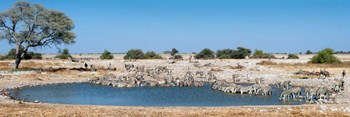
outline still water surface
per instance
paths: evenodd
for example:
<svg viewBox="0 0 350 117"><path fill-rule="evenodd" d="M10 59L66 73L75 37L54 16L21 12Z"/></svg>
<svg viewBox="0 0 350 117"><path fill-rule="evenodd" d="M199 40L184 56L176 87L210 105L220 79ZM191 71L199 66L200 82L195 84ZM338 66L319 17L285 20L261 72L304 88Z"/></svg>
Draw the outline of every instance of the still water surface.
<svg viewBox="0 0 350 117"><path fill-rule="evenodd" d="M46 103L76 104L91 105L100 105L123 106L231 106L254 105L293 105L302 104L305 102L293 101L283 102L278 100L280 90L273 87L273 96L260 96L245 94L244 95L236 94L224 93L216 90L212 90L210 86L206 85L202 87L146 87L124 88L114 88L110 86L104 86L87 83L73 83L71 84L59 84L42 86L26 87L16 90L10 90L11 96L19 100L30 101L32 102L36 100Z"/></svg>

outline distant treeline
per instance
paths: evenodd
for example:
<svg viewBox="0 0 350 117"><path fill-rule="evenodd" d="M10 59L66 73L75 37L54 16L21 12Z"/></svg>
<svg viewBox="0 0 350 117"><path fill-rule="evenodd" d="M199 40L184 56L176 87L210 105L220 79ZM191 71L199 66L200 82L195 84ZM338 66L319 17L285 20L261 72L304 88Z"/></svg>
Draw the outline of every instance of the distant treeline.
<svg viewBox="0 0 350 117"><path fill-rule="evenodd" d="M345 52L347 51L335 51L334 54L350 54L350 51Z"/></svg>
<svg viewBox="0 0 350 117"><path fill-rule="evenodd" d="M197 52L192 52L193 58L198 59L243 59L247 58L262 59L277 59L272 53L266 53L261 50L256 49L254 52L251 49L243 47L238 47L235 49L231 49L229 48L217 50L216 52L208 48L203 48L200 52L196 53ZM323 50L316 53L309 50L307 50L304 54L318 54L312 58L312 63L332 63L336 62L339 63L338 59L332 55L334 54L350 54L350 51L344 52L346 51L339 51L333 52L333 49L327 48ZM165 59L161 55L153 51L149 51L145 53L140 49L129 49L125 54L124 59ZM164 51L163 54L167 54L171 55L169 59L184 59L179 53L179 51L175 48L170 49L172 50ZM63 59L67 59L72 58L71 54L69 53L68 49L63 49L55 58ZM39 53L29 52L25 54L24 59L42 59L42 55ZM0 60L7 59L15 59L15 49L11 49L6 56L0 56ZM101 53L100 59L113 59L114 57L110 51L106 50ZM299 56L297 54L279 53L274 54L287 54L288 56L286 59L299 59ZM304 53L300 52L299 51L299 55ZM329 60L331 62L325 62ZM285 57L280 58L285 59ZM89 53L92 54L94 53Z"/></svg>

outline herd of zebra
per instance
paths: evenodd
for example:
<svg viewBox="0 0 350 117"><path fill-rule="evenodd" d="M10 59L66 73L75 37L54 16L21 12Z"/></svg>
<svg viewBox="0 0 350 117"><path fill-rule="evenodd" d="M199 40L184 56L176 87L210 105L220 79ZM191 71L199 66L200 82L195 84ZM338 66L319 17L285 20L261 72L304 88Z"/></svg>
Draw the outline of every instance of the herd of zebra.
<svg viewBox="0 0 350 117"><path fill-rule="evenodd" d="M291 99L303 99L307 102L313 102L320 99L329 100L329 96L331 93L338 92L344 89L344 81L340 79L336 80L335 79L331 88L323 87L306 87L292 86L290 80L276 82L275 85L276 88L281 88L282 90L279 96L279 100L281 100L285 101ZM215 82L212 86L213 89L221 91L228 93L250 94L261 95L272 95L272 88L269 84L265 83L264 83L262 78L257 78L255 79L256 83L255 84L247 85L241 85L224 81L219 82Z"/></svg>
<svg viewBox="0 0 350 117"><path fill-rule="evenodd" d="M166 87L175 86L202 86L206 83L209 83L211 85L212 89L222 91L228 93L251 94L267 96L268 95L272 95L272 86L266 83L263 78L256 78L254 84L246 85L239 84L239 79L237 75L232 75L233 82L228 82L225 80L218 80L215 74L210 71L206 72L202 71L198 71L194 72L188 71L183 76L179 76L180 73L172 73L172 71L166 67L162 66L156 66L152 68L146 68L143 66L136 66L132 64L125 64L125 68L128 74L120 77L116 77L115 75L109 75L91 81L95 84L111 85L115 87L125 87L148 86L168 86ZM303 99L308 102L312 102L319 99L329 99L329 94L333 92L338 92L344 89L344 80L334 80L333 86L331 88L323 87L300 87L291 85L291 81L287 80L288 81L281 81L275 83L276 88L280 88L283 90L280 92L279 99L281 100L298 99Z"/></svg>
<svg viewBox="0 0 350 117"><path fill-rule="evenodd" d="M91 79L90 82L92 83L104 85L110 85L114 87L126 87L149 86L156 86L169 87L176 86L180 87L193 86L203 86L206 81L204 81L204 79L208 79L211 81L213 81L209 79L216 79L216 77L213 72L211 72L205 73L200 71L194 72L188 71L184 73L186 74L177 73L173 73L173 70L170 69L164 66L156 66L149 68L145 68L145 66L136 66L132 64L125 64L126 73L119 76L117 76L113 74L108 74L102 77Z"/></svg>
<svg viewBox="0 0 350 117"><path fill-rule="evenodd" d="M282 93L281 91L279 100L285 100L299 98L303 98L307 101L305 102L314 102L314 100L325 99L325 100L329 100L329 97L331 93L338 92L342 90L344 90L344 81L341 79L337 79L333 81L333 83L332 87L329 88L324 86L318 87L307 87L301 88L303 87L298 87L294 86L294 87L290 85L291 81L285 81L277 82L275 87L282 88Z"/></svg>
<svg viewBox="0 0 350 117"><path fill-rule="evenodd" d="M255 78L256 84L248 85L240 85L240 84L223 81L217 81L211 85L212 87L212 89L221 91L229 93L238 93L243 94L248 93L246 94L264 95L272 95L272 87L270 86L266 83L262 82L264 80L261 78Z"/></svg>

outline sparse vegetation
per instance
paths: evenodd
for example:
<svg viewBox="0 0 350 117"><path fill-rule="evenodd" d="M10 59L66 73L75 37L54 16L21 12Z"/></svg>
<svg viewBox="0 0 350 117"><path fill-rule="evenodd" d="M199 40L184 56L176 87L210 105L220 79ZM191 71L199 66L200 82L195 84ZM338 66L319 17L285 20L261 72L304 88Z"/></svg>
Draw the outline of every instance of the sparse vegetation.
<svg viewBox="0 0 350 117"><path fill-rule="evenodd" d="M175 54L174 59L183 59L182 55L176 55Z"/></svg>
<svg viewBox="0 0 350 117"><path fill-rule="evenodd" d="M309 50L307 50L305 54L312 54L314 53Z"/></svg>
<svg viewBox="0 0 350 117"><path fill-rule="evenodd" d="M72 58L72 56L70 54L68 49L63 49L63 51L59 51L60 54L56 56L55 57L55 58L64 59Z"/></svg>
<svg viewBox="0 0 350 117"><path fill-rule="evenodd" d="M123 58L126 59L162 59L162 56L153 51L151 51L144 53L143 52L141 49L132 49L130 50L129 50Z"/></svg>
<svg viewBox="0 0 350 117"><path fill-rule="evenodd" d="M24 59L42 59L42 54L41 53L27 52L25 55Z"/></svg>
<svg viewBox="0 0 350 117"><path fill-rule="evenodd" d="M333 55L333 49L329 48L327 48L325 49L320 51L313 57L312 57L310 62L313 63L322 63L320 64L325 63L341 63L341 62L338 58Z"/></svg>
<svg viewBox="0 0 350 117"><path fill-rule="evenodd" d="M233 57L235 59L243 59L247 56L249 56L253 53L252 52L250 49L242 47L238 47L237 50L235 50Z"/></svg>
<svg viewBox="0 0 350 117"><path fill-rule="evenodd" d="M243 59L247 56L250 56L251 54L251 50L247 48L242 47L238 47L237 50L229 49L218 50L216 54L217 58L222 59Z"/></svg>
<svg viewBox="0 0 350 117"><path fill-rule="evenodd" d="M100 57L100 59L103 59L101 60L106 59L112 59L115 57L111 54L112 53L107 50L105 50Z"/></svg>
<svg viewBox="0 0 350 117"><path fill-rule="evenodd" d="M150 52L146 52L144 55L144 58L147 59L162 59L162 56L161 56L153 51L148 51Z"/></svg>
<svg viewBox="0 0 350 117"><path fill-rule="evenodd" d="M257 63L259 65L276 65L278 64L269 60L264 60Z"/></svg>
<svg viewBox="0 0 350 117"><path fill-rule="evenodd" d="M17 68L19 69L11 70L12 72L25 71L32 71L34 69L30 68Z"/></svg>
<svg viewBox="0 0 350 117"><path fill-rule="evenodd" d="M174 59L183 59L182 55L178 55L176 54L180 52L175 48L172 48L171 52L170 50L169 53Z"/></svg>
<svg viewBox="0 0 350 117"><path fill-rule="evenodd" d="M217 58L222 59L231 59L234 52L234 50L230 49L224 49L222 50L218 50L216 54Z"/></svg>
<svg viewBox="0 0 350 117"><path fill-rule="evenodd" d="M213 51L208 48L203 49L202 51L195 55L195 58L198 59L214 59L215 58L215 54L214 51Z"/></svg>
<svg viewBox="0 0 350 117"><path fill-rule="evenodd" d="M174 56L179 52L176 48L172 48L171 53L170 52L171 56L175 57Z"/></svg>
<svg viewBox="0 0 350 117"><path fill-rule="evenodd" d="M255 50L254 54L253 54L252 58L261 58L259 59L265 58L272 59L273 58L277 58L275 56L271 54L265 53L261 50Z"/></svg>
<svg viewBox="0 0 350 117"><path fill-rule="evenodd" d="M259 65L264 65L278 67L290 67L294 68L295 66L309 68L350 68L350 62L344 62L337 64L328 64L330 63L322 64L306 63L278 63L268 60L264 60L257 63Z"/></svg>
<svg viewBox="0 0 350 117"><path fill-rule="evenodd" d="M16 57L15 58L16 54L16 49L11 49L5 57L5 59L15 59Z"/></svg>
<svg viewBox="0 0 350 117"><path fill-rule="evenodd" d="M132 49L128 51L124 57L124 59L144 59L145 58L144 55L143 51L140 49Z"/></svg>
<svg viewBox="0 0 350 117"><path fill-rule="evenodd" d="M27 60L32 59L42 59L42 54L38 53L30 52L26 52L24 55L23 59ZM11 49L6 56L5 56L1 59L15 59L16 57L16 49Z"/></svg>
<svg viewBox="0 0 350 117"><path fill-rule="evenodd" d="M335 54L350 54L350 51L337 51L335 52L333 53Z"/></svg>
<svg viewBox="0 0 350 117"><path fill-rule="evenodd" d="M0 56L0 60L4 60L5 58L5 56L1 55Z"/></svg>
<svg viewBox="0 0 350 117"><path fill-rule="evenodd" d="M299 56L298 56L294 54L289 54L287 58L288 59L299 59Z"/></svg>

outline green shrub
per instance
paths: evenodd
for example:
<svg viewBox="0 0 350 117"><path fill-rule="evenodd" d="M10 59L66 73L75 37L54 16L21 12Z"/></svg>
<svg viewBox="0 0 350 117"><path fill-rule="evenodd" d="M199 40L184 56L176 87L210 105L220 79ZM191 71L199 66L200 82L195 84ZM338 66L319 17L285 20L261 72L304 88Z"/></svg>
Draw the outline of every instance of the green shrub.
<svg viewBox="0 0 350 117"><path fill-rule="evenodd" d="M221 50L218 50L216 54L217 58L222 59L231 59L232 57L231 58L232 54L233 56L234 50L230 49L225 49Z"/></svg>
<svg viewBox="0 0 350 117"><path fill-rule="evenodd" d="M315 56L311 58L311 63L341 63L341 62L338 58L333 55L333 49L329 48L325 48L327 49L324 49L318 52L316 56L315 54Z"/></svg>
<svg viewBox="0 0 350 117"><path fill-rule="evenodd" d="M176 55L175 54L174 59L183 59L182 55Z"/></svg>
<svg viewBox="0 0 350 117"><path fill-rule="evenodd" d="M55 58L64 59L72 58L72 56L70 54L68 49L63 49L63 51L59 51L60 54L56 56L55 57Z"/></svg>
<svg viewBox="0 0 350 117"><path fill-rule="evenodd" d="M305 54L312 54L314 53L309 50L307 50Z"/></svg>
<svg viewBox="0 0 350 117"><path fill-rule="evenodd" d="M111 54L112 53L107 50L106 50L101 54L100 59L104 60L105 59L112 59L115 57Z"/></svg>
<svg viewBox="0 0 350 117"><path fill-rule="evenodd" d="M124 59L144 59L145 58L144 55L143 51L140 49L132 49L128 51L124 57Z"/></svg>
<svg viewBox="0 0 350 117"><path fill-rule="evenodd" d="M24 58L25 60L34 59L42 59L42 55L40 53L28 52L24 54ZM8 53L3 59L15 59L16 55L16 49L11 49Z"/></svg>
<svg viewBox="0 0 350 117"><path fill-rule="evenodd" d="M242 47L238 47L237 50L228 49L218 50L216 54L217 58L222 59L243 59L247 56L250 56L251 54L251 50L247 48Z"/></svg>
<svg viewBox="0 0 350 117"><path fill-rule="evenodd" d="M162 59L162 56L161 56L153 51L148 51L150 52L146 52L144 55L144 58L147 59Z"/></svg>
<svg viewBox="0 0 350 117"><path fill-rule="evenodd" d="M232 58L237 59L243 59L247 56L250 56L252 52L250 49L242 47L238 47L236 51L235 49L233 53L231 56Z"/></svg>
<svg viewBox="0 0 350 117"><path fill-rule="evenodd" d="M297 55L293 54L289 54L287 58L288 59L299 59L299 57Z"/></svg>
<svg viewBox="0 0 350 117"><path fill-rule="evenodd" d="M11 49L5 57L7 59L15 59L16 57L16 49Z"/></svg>
<svg viewBox="0 0 350 117"><path fill-rule="evenodd" d="M200 52L197 54L195 56L196 59L214 59L215 57L214 52L211 50L207 48L204 49Z"/></svg>
<svg viewBox="0 0 350 117"><path fill-rule="evenodd" d="M270 58L268 59L277 58L275 56L271 54L265 53L261 50L255 50L254 54L253 54L252 58Z"/></svg>
<svg viewBox="0 0 350 117"><path fill-rule="evenodd" d="M41 53L27 52L24 57L24 59L28 59L26 60L31 59L42 59L42 54Z"/></svg>

